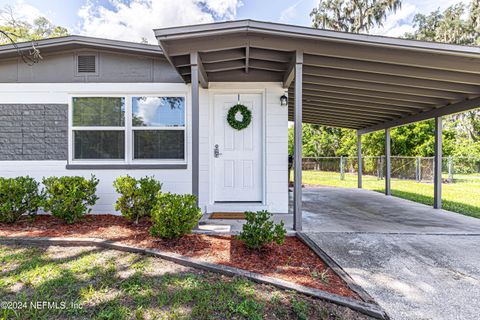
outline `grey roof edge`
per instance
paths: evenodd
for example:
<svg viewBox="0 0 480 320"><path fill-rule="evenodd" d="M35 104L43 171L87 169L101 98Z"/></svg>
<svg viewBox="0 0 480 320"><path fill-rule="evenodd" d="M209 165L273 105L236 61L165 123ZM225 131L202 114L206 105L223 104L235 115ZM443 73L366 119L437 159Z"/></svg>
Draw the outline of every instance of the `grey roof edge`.
<svg viewBox="0 0 480 320"><path fill-rule="evenodd" d="M76 35L71 35L67 36L37 40L25 42L21 42L16 44L19 50L28 49L32 46L32 42L38 49L47 48L51 48L72 45L82 45L107 49L111 49L149 54L158 54L163 55L162 51L158 45L146 44L124 41L91 37ZM7 54L18 51L17 50L14 45L10 44L0 45L0 58L3 54Z"/></svg>
<svg viewBox="0 0 480 320"><path fill-rule="evenodd" d="M292 36L313 40L321 38L333 41L362 43L368 45L372 45L390 47L400 47L413 50L422 51L430 51L448 54L466 55L480 58L480 47L476 46L469 46L397 38L378 35L356 34L345 32L327 30L308 27L252 20L239 20L233 21L218 22L185 26L163 28L154 30L156 38L161 41L167 40L184 39L197 36L219 35L240 32L247 32L267 34L283 36Z"/></svg>

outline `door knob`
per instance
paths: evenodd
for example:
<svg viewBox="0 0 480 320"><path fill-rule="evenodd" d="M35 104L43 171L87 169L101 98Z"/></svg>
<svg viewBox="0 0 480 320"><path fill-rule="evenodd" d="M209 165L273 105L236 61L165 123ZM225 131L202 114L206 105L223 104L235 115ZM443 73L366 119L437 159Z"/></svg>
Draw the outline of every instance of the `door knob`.
<svg viewBox="0 0 480 320"><path fill-rule="evenodd" d="M222 154L219 152L219 146L217 143L214 147L214 157L217 158Z"/></svg>

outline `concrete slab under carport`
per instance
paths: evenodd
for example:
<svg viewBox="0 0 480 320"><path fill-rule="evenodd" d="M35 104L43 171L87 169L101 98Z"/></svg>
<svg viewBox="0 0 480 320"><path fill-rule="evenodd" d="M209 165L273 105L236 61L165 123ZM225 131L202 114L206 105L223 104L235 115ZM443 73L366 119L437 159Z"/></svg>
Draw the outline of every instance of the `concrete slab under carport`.
<svg viewBox="0 0 480 320"><path fill-rule="evenodd" d="M303 232L358 232L381 233L417 233L480 234L480 219L465 216L444 210L433 209L429 206L391 196L386 196L382 193L362 189L326 187L322 188L303 188Z"/></svg>
<svg viewBox="0 0 480 320"><path fill-rule="evenodd" d="M305 188L303 194L303 222L305 235L336 263L382 307L392 319L456 319L469 320L478 319L480 300L480 251L478 247L480 240L480 220L444 210L437 210L425 205L367 190L325 187L327 188Z"/></svg>

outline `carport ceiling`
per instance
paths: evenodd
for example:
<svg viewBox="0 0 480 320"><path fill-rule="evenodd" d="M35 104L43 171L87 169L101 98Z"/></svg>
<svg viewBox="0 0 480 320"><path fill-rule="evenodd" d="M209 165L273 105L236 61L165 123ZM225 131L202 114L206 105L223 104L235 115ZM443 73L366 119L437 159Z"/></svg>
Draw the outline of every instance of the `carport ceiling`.
<svg viewBox="0 0 480 320"><path fill-rule="evenodd" d="M191 74L190 54L197 51L200 58L199 64L203 86L208 86L208 82L281 82L289 93L289 117L293 121L294 91L293 87L295 55L297 51L303 52L303 121L309 123L356 129L363 133L452 113L459 112L480 106L480 48L338 32L247 20L162 29L154 30L165 55L186 82L190 82Z"/></svg>

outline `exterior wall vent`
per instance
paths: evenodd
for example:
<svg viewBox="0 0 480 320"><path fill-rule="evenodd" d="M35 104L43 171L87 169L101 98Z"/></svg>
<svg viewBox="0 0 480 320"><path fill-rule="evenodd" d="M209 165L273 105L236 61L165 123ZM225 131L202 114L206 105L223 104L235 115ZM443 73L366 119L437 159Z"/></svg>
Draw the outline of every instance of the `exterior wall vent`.
<svg viewBox="0 0 480 320"><path fill-rule="evenodd" d="M83 53L77 55L77 66L76 71L77 75L80 75L89 74L93 75L97 74L97 55L93 53Z"/></svg>

